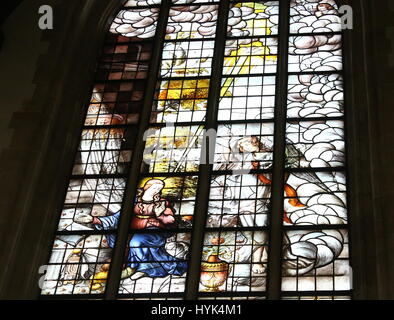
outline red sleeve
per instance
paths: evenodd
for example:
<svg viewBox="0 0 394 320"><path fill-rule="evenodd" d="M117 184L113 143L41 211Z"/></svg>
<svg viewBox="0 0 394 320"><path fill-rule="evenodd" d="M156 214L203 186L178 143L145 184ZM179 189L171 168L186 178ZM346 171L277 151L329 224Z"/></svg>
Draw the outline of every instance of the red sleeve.
<svg viewBox="0 0 394 320"><path fill-rule="evenodd" d="M165 200L165 204L166 208L164 212L162 213L165 215L174 215L174 211L175 211L172 206L171 202L167 200Z"/></svg>
<svg viewBox="0 0 394 320"><path fill-rule="evenodd" d="M172 205L170 201L166 200L165 199L165 204L166 208L171 208L172 210Z"/></svg>

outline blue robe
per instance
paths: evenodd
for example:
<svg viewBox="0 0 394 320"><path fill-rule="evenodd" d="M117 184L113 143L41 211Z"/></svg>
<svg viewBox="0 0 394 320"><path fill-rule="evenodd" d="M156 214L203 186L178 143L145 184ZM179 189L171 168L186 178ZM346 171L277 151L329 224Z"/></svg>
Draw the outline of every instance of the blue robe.
<svg viewBox="0 0 394 320"><path fill-rule="evenodd" d="M165 246L168 235L161 233L137 233L132 236L129 242L127 261L127 266L134 268L138 271L146 273L149 277L164 277L168 275L183 275L187 270L187 261L182 261L172 256L166 251ZM120 216L120 212L110 216L97 218L101 221L101 225L95 225L96 229L101 230L114 230L118 225ZM111 234L106 236L109 247L114 248L116 239L115 235ZM156 230L159 228L146 228L149 229Z"/></svg>

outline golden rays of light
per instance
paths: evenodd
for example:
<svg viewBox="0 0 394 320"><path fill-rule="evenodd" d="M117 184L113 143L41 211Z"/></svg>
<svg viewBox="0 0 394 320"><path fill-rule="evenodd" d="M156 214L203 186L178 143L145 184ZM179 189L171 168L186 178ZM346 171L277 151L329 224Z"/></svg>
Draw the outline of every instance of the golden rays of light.
<svg viewBox="0 0 394 320"><path fill-rule="evenodd" d="M166 101L171 100L175 100L179 101L180 106L179 107L180 109L189 110L200 110L206 108L208 96L209 86L209 79L196 79L192 80L172 80L164 82L162 86L165 88L161 90L158 96L159 104L163 109L164 113L171 105L166 105Z"/></svg>
<svg viewBox="0 0 394 320"><path fill-rule="evenodd" d="M264 44L265 39L258 39L259 36L266 36L272 34L268 19L251 19L246 22L246 26L242 29L251 31L251 35L256 35L257 39L251 39L249 43L239 44L237 48L231 51L229 56L224 58L223 74L228 75L240 75L252 73L255 67L265 66L267 61L277 62L277 55L271 54L271 48ZM163 83L161 88L157 97L162 110L163 115L171 109L174 111L185 110L196 110L206 108L208 99L209 83L209 79L196 79L192 80L170 80ZM196 132L186 132L180 136L174 137L161 136L157 139L153 139L147 142L147 147L158 143L165 146L173 145L177 148L184 148L188 149L195 144L204 127L197 127ZM252 8L255 14L264 13L268 7L263 4L247 2L233 5L236 7L245 7ZM235 78L226 78L220 93L220 97L228 96L232 96L230 87L234 84ZM180 102L176 105L167 102L173 100ZM201 70L196 69L195 73L200 74ZM163 165L167 165L167 161L161 160L165 162ZM186 149L185 155L186 157L188 152ZM176 171L181 164L181 162L177 167Z"/></svg>

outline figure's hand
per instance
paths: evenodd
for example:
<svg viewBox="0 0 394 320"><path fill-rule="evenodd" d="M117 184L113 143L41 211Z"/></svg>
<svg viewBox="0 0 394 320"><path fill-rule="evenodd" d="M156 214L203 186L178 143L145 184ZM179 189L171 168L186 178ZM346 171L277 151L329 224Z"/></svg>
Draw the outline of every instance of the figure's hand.
<svg viewBox="0 0 394 320"><path fill-rule="evenodd" d="M154 207L154 212L156 216L157 217L161 216L165 211L166 209L166 205L165 201L161 201L157 203L156 203Z"/></svg>
<svg viewBox="0 0 394 320"><path fill-rule="evenodd" d="M257 161L253 161L251 162L252 166L252 169L256 170L260 168L260 163Z"/></svg>
<svg viewBox="0 0 394 320"><path fill-rule="evenodd" d="M175 223L175 219L174 216L170 215L166 215L164 214L160 216L158 216L156 221L160 221L161 222L165 225L171 225Z"/></svg>
<svg viewBox="0 0 394 320"><path fill-rule="evenodd" d="M82 214L75 217L74 218L74 222L82 224L90 224L92 223L94 219L93 216L85 214Z"/></svg>

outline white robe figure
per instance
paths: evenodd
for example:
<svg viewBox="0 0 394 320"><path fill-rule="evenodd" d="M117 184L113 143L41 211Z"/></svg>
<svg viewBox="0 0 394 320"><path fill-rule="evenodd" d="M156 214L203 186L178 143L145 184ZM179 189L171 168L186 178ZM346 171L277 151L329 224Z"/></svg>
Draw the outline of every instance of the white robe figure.
<svg viewBox="0 0 394 320"><path fill-rule="evenodd" d="M212 226L222 227L233 226L236 220L230 218L238 218L238 225L242 227L256 227L267 226L267 214L269 201L270 185L264 185L260 182L255 174L250 173L250 169L254 169L253 162L260 161L261 166L268 168L271 164L270 159L272 152L264 152L263 149L270 150L256 137L246 137L234 136L232 133L233 128L229 127L220 131L216 146L214 170L232 170L232 175L221 175L216 177L212 180L209 206L208 211L209 219L208 223ZM260 232L255 234L253 241L254 251L239 249L238 255L241 262L253 262L252 271L255 274L261 274L265 272L265 268L262 263L265 259L264 248L267 242L266 233ZM223 222L225 216L233 225L225 225ZM217 221L221 221L220 225ZM248 268L246 264L244 268Z"/></svg>

